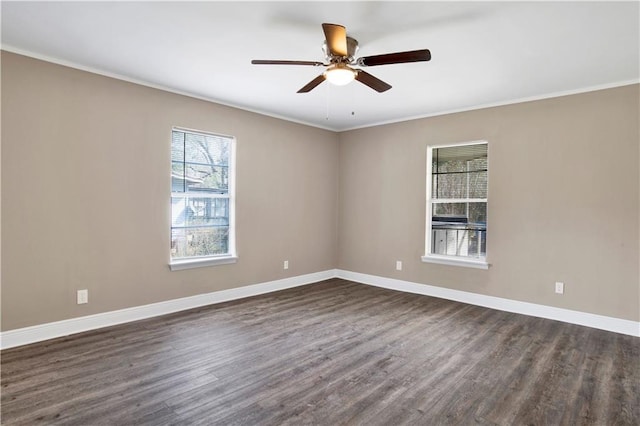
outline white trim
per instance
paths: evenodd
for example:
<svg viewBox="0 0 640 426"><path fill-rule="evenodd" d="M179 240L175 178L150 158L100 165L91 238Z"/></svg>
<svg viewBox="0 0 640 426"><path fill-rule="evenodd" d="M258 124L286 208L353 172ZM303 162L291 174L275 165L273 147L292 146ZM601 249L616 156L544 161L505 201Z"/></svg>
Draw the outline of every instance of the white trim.
<svg viewBox="0 0 640 426"><path fill-rule="evenodd" d="M216 133L208 131L199 130L185 127L177 126L173 126L172 131L180 132L184 133L188 133L192 135L199 136L203 135L205 136L209 136L222 139L231 139L235 140L236 138L234 136Z"/></svg>
<svg viewBox="0 0 640 426"><path fill-rule="evenodd" d="M485 270L489 268L489 264L484 260L450 256L441 256L430 254L421 257L422 262L428 263L445 264L443 265L458 266L467 267L481 269L485 269Z"/></svg>
<svg viewBox="0 0 640 426"><path fill-rule="evenodd" d="M215 98L200 95L190 92L169 87L161 84L157 84L111 72L65 60L33 52L2 43L0 49L9 52L43 61L87 72L98 75L131 83L146 87L184 96L217 104L282 120L321 129L337 132L335 128L292 118L258 109L253 108L220 100Z"/></svg>
<svg viewBox="0 0 640 426"><path fill-rule="evenodd" d="M404 122L458 113L485 109L518 104L555 98L610 89L632 85L640 84L640 79L626 80L603 84L583 87L581 88L563 91L552 92L544 94L526 97L508 99L500 101L474 105L431 113L417 115L380 121L364 125L344 128L339 130L329 129L338 132L344 132L372 127Z"/></svg>
<svg viewBox="0 0 640 426"><path fill-rule="evenodd" d="M560 321L633 336L640 337L640 322L627 320L560 308L473 293L383 277L342 270L337 270L337 277L347 280L389 289L411 293L436 297L509 312Z"/></svg>
<svg viewBox="0 0 640 426"><path fill-rule="evenodd" d="M230 196L228 203L229 203L229 247L228 247L230 254L237 257L236 232L236 161L237 139L232 136L230 146L230 155L228 167L228 193Z"/></svg>
<svg viewBox="0 0 640 426"><path fill-rule="evenodd" d="M432 173L433 151L428 145L427 147L426 174L425 178L426 188L426 196L425 200L426 204L425 209L425 249L424 251L425 255L431 253L432 239L432 211L433 207L431 202L432 198Z"/></svg>
<svg viewBox="0 0 640 426"><path fill-rule="evenodd" d="M509 312L554 320L640 337L640 322L633 321L501 298L366 274L336 269L293 277L172 300L114 311L11 330L0 333L0 350L124 323L140 320L194 308L272 292L309 284L333 278L338 278L369 285L405 292L436 297Z"/></svg>
<svg viewBox="0 0 640 426"><path fill-rule="evenodd" d="M225 290L129 308L33 326L7 331L0 333L0 348L5 349L78 333L167 314L194 308L248 297L309 284L336 277L336 270L327 270L319 272Z"/></svg>
<svg viewBox="0 0 640 426"><path fill-rule="evenodd" d="M229 255L227 256L212 257L198 258L189 258L182 260L174 260L169 263L170 271L176 271L189 269L203 267L236 263L238 258L237 256Z"/></svg>
<svg viewBox="0 0 640 426"><path fill-rule="evenodd" d="M437 148L435 149L444 148L464 146L483 145L488 145L488 141L483 139L479 140L466 141L452 142L447 142L439 143L428 145L428 148Z"/></svg>
<svg viewBox="0 0 640 426"><path fill-rule="evenodd" d="M584 87L570 90L553 92L540 95L519 98L515 98L483 104L474 105L431 113L417 115L373 122L358 126L339 128L322 125L288 117L273 113L208 97L158 84L156 84L87 66L73 62L33 52L12 46L1 42L0 49L9 52L87 72L143 86L218 104L275 118L316 128L327 130L338 133L384 125L440 116L457 113L517 104L566 96L638 84L640 83L640 79L632 79Z"/></svg>

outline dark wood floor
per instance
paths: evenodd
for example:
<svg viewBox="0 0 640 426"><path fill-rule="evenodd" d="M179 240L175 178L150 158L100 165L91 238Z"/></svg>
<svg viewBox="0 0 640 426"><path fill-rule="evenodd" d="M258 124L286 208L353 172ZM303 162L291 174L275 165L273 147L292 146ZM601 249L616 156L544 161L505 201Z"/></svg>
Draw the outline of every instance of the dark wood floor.
<svg viewBox="0 0 640 426"><path fill-rule="evenodd" d="M605 425L640 424L640 339L633 337L417 295L406 294L334 279L316 284L2 351L2 424L136 425L195 424L252 425L309 424L416 425L453 424L546 425Z"/></svg>

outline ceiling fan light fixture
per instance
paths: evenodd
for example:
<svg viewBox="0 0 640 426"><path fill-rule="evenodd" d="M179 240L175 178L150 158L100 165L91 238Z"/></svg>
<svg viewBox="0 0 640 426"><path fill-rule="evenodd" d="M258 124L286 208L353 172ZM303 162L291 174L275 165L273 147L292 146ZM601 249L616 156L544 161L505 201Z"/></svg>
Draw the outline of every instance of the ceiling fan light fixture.
<svg viewBox="0 0 640 426"><path fill-rule="evenodd" d="M343 64L335 64L328 68L324 73L325 78L331 83L338 86L342 86L347 84L354 80L356 76L356 71L353 69Z"/></svg>
<svg viewBox="0 0 640 426"><path fill-rule="evenodd" d="M252 60L251 64L278 65L306 65L327 67L326 71L316 77L300 89L296 93L308 93L326 80L333 85L341 86L349 84L353 79L380 93L390 90L392 86L365 71L361 67L429 61L431 57L430 51L426 49L392 53L355 58L359 45L357 40L347 35L345 26L323 22L322 26L325 37L323 44L323 51L325 55L325 62L290 60Z"/></svg>

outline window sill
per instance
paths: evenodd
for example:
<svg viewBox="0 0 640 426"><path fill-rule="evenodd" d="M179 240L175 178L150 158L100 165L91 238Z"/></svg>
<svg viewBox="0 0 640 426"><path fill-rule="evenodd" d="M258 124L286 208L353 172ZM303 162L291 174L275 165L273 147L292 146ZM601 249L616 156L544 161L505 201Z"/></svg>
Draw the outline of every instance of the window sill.
<svg viewBox="0 0 640 426"><path fill-rule="evenodd" d="M178 260L170 262L169 265L171 271L175 271L195 268L213 266L219 265L236 263L238 258L237 256L231 255L226 256L212 257L197 258Z"/></svg>
<svg viewBox="0 0 640 426"><path fill-rule="evenodd" d="M445 265L466 267L486 270L489 268L489 264L484 260L476 260L457 258L449 256L426 255L421 257L422 262L429 263L443 264Z"/></svg>

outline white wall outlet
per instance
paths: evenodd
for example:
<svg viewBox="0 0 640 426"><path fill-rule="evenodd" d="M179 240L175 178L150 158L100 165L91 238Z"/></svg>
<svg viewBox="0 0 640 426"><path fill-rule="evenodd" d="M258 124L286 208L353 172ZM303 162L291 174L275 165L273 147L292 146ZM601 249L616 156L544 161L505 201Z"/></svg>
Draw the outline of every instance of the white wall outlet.
<svg viewBox="0 0 640 426"><path fill-rule="evenodd" d="M556 282L555 285L555 293L559 294L563 294L564 292L564 283L562 282Z"/></svg>
<svg viewBox="0 0 640 426"><path fill-rule="evenodd" d="M283 269L286 270L289 268L289 261L287 260L285 260L283 264Z"/></svg>
<svg viewBox="0 0 640 426"><path fill-rule="evenodd" d="M84 290L78 290L77 293L77 304L87 304L88 302L88 290L86 289L82 289Z"/></svg>
<svg viewBox="0 0 640 426"><path fill-rule="evenodd" d="M401 269L402 271L402 261L398 261L400 260L396 261L396 270L400 271Z"/></svg>

